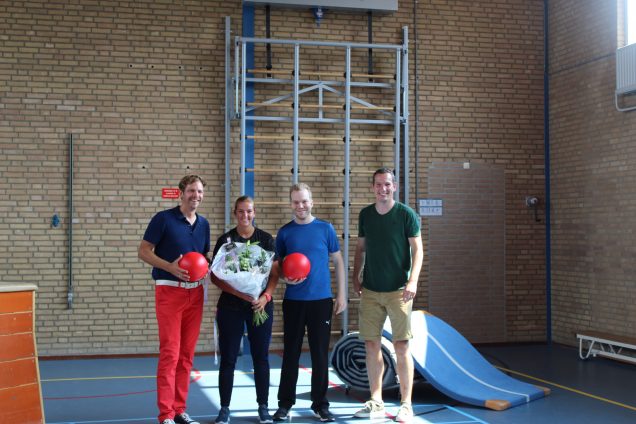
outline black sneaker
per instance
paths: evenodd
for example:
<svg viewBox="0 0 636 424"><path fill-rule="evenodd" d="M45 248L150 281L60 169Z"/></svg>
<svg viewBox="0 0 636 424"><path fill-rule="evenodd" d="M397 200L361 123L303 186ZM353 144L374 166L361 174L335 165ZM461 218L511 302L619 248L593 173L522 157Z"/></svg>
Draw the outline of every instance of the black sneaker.
<svg viewBox="0 0 636 424"><path fill-rule="evenodd" d="M183 412L184 413L178 414L174 417L174 422L177 424L201 424L197 421L192 419L187 413Z"/></svg>
<svg viewBox="0 0 636 424"><path fill-rule="evenodd" d="M315 416L320 419L321 422L334 422L335 420L335 416L330 412L328 408L324 407L323 408L314 410L312 410L314 415Z"/></svg>
<svg viewBox="0 0 636 424"><path fill-rule="evenodd" d="M259 405L258 410L259 422L262 424L272 423L273 421L271 416L268 411L268 407L266 404L263 404Z"/></svg>
<svg viewBox="0 0 636 424"><path fill-rule="evenodd" d="M221 407L221 408L215 421L216 424L228 424L230 420L230 411L228 407Z"/></svg>
<svg viewBox="0 0 636 424"><path fill-rule="evenodd" d="M279 407L275 413L273 417L273 420L278 422L280 421L284 421L288 419L289 410L285 408L281 407Z"/></svg>

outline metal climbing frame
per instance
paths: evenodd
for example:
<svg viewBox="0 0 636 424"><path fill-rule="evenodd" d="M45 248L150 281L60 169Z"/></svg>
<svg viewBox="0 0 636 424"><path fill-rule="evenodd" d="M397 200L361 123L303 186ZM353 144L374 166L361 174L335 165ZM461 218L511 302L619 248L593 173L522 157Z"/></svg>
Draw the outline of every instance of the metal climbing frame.
<svg viewBox="0 0 636 424"><path fill-rule="evenodd" d="M343 123L344 160L343 227L343 257L345 269L345 287L348 287L349 270L350 160L351 124L392 125L394 133L394 165L397 182L403 177L398 187L402 192L404 203L409 203L408 91L408 27L403 27L403 44L399 45L291 40L246 37L234 37L234 74L230 72L231 51L230 22L226 17L226 129L225 133L226 157L226 227L229 226L231 201L230 196L230 119L240 119L240 193L246 193L246 174L251 171L246 164L246 141L257 141L258 137L248 133L247 123L256 121L291 122L293 126L293 154L292 183L298 182L299 168L299 123ZM342 73L301 71L300 66L301 46L319 46L339 48L343 49L344 67ZM354 74L351 69L351 52L355 49L389 50L395 53L394 75ZM258 44L271 45L286 45L293 49L293 70L249 69L251 47ZM351 87L378 87L394 89L393 105L389 107L378 106L351 94ZM284 94L256 103L247 101L248 86L256 84L291 84L292 89ZM332 118L325 117L323 111L334 107L322 102L325 91L343 98L342 117ZM318 104L309 106L318 110L317 117L300 117L301 102L300 96L314 91L318 94ZM253 114L257 109L266 110L278 106L293 107L293 116ZM351 117L351 108L373 110L385 119L355 119ZM348 312L343 315L343 335L348 333ZM345 80L326 80L321 77L343 76ZM367 78L368 82L352 81L352 77ZM382 78L389 78L393 82L374 82ZM401 147L404 153L401 161ZM405 172L401 173L401 164Z"/></svg>

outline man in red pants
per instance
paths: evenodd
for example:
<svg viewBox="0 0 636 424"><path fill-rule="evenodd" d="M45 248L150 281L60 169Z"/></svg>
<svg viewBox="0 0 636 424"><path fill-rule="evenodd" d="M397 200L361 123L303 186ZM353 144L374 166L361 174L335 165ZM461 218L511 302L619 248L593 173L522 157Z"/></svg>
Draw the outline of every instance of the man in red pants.
<svg viewBox="0 0 636 424"><path fill-rule="evenodd" d="M178 262L185 253L196 252L207 255L210 249L210 229L208 221L196 212L203 198L205 182L198 176L190 175L183 178L179 184L181 205L158 213L151 219L138 250L139 259L153 266L152 276L155 281L156 316L158 324L160 348L157 375L157 397L159 412L158 420L162 424L199 424L186 413L186 405L193 359L202 319L204 292L200 281L190 282L188 272L178 266Z"/></svg>

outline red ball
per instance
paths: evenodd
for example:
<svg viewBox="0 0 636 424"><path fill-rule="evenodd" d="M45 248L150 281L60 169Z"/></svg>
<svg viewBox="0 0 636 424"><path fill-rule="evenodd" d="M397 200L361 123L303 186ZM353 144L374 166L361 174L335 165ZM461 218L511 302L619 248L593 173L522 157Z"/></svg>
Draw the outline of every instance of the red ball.
<svg viewBox="0 0 636 424"><path fill-rule="evenodd" d="M208 270L208 262L204 255L200 253L196 252L188 252L180 259L178 263L179 267L188 271L189 275L189 281L192 282L197 281L201 279L207 274Z"/></svg>
<svg viewBox="0 0 636 424"><path fill-rule="evenodd" d="M286 279L291 280L296 280L301 279L307 277L310 271L311 267L310 261L304 254L296 252L288 255L284 258L282 266L282 272Z"/></svg>

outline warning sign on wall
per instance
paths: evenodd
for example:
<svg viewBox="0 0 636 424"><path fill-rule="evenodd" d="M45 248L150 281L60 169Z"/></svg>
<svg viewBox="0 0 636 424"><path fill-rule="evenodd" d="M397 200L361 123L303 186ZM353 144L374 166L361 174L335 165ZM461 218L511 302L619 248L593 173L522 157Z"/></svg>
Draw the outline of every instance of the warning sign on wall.
<svg viewBox="0 0 636 424"><path fill-rule="evenodd" d="M162 188L162 198L167 199L178 199L180 195L180 192L178 188Z"/></svg>

